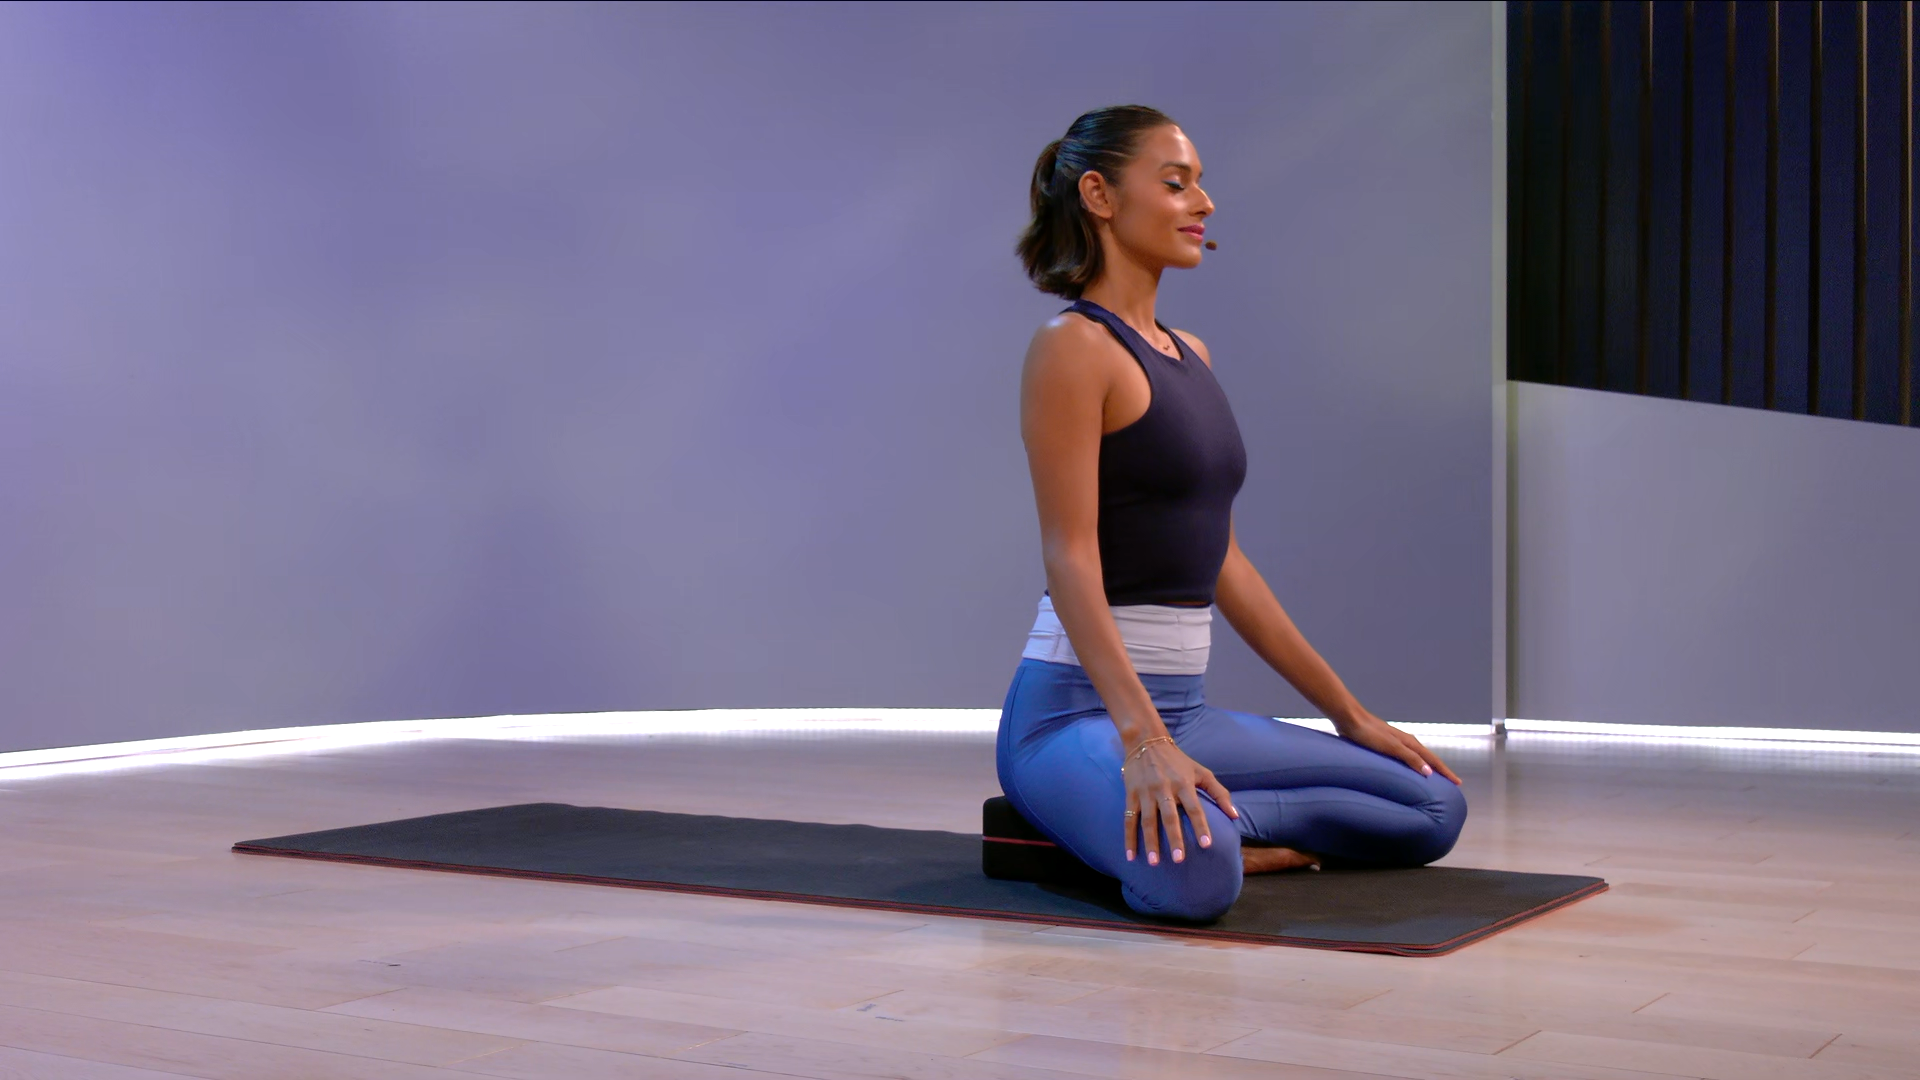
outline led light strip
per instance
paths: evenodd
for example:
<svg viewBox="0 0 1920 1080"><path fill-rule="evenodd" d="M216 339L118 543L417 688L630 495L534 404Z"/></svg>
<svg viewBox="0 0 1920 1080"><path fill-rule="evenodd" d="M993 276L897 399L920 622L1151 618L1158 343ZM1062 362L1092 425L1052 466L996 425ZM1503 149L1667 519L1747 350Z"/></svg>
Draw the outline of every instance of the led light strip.
<svg viewBox="0 0 1920 1080"><path fill-rule="evenodd" d="M1674 726L1668 725L1601 723L1509 719L1503 724L1508 732L1603 736L1623 736L1644 739L1679 740L1709 740L1720 742L1808 743L1850 746L1901 747L1920 748L1920 733L1808 729L1796 728Z"/></svg>
<svg viewBox="0 0 1920 1080"><path fill-rule="evenodd" d="M427 739L531 739L626 736L833 733L847 732L990 735L997 730L1000 714L998 709L729 709L518 715L492 717L370 722L257 730L0 753L0 777L15 778L166 764L226 760L380 745ZM1403 724L1404 729L1428 739L1483 738L1489 730L1485 726L1465 724ZM1281 718L1301 726L1331 732L1333 726L1323 718Z"/></svg>
<svg viewBox="0 0 1920 1080"><path fill-rule="evenodd" d="M992 732L998 723L999 710L929 709L783 709L713 710L517 715L491 717L367 722L258 730L0 753L0 769L125 758L163 759L200 751L336 748L438 738L501 739L607 735L704 734L801 731Z"/></svg>
<svg viewBox="0 0 1920 1080"><path fill-rule="evenodd" d="M0 778L11 779L177 763L223 761L436 739L532 740L577 737L823 733L993 734L1001 715L996 709L714 709L533 715L371 722L272 729L0 753ZM1734 746L1845 750L1920 748L1920 734L1805 729L1696 727L1590 723L1509 719L1503 724L1508 733L1636 739L1642 741L1692 741ZM1493 729L1481 724L1406 723L1395 725L1426 740L1454 744L1484 740ZM1323 718L1280 718L1297 725L1332 733L1332 724Z"/></svg>

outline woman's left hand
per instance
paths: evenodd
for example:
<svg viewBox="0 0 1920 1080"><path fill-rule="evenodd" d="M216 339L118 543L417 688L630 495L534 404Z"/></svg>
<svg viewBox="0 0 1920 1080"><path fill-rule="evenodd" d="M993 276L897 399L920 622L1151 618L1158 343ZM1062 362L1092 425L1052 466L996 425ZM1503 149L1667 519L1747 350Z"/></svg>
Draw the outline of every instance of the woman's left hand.
<svg viewBox="0 0 1920 1080"><path fill-rule="evenodd" d="M1387 756L1400 760L1424 776L1436 771L1457 785L1462 781L1436 755L1412 735L1393 727L1362 708L1355 718L1344 722L1336 722L1336 729L1342 737Z"/></svg>

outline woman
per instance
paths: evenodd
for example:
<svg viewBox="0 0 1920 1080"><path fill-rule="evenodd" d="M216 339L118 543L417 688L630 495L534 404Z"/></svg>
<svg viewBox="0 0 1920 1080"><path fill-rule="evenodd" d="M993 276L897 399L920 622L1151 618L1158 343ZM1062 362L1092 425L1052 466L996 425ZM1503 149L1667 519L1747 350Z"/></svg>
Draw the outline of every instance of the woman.
<svg viewBox="0 0 1920 1080"><path fill-rule="evenodd" d="M1002 712L997 759L1002 789L1026 819L1093 868L1121 881L1128 904L1142 913L1185 920L1217 919L1237 898L1244 874L1316 866L1321 856L1376 865L1420 866L1450 851L1466 815L1457 777L1419 741L1366 711L1301 635L1233 537L1230 509L1246 470L1245 449L1203 342L1154 319L1161 271L1199 265L1213 203L1201 188L1200 157L1180 128L1157 110L1127 105L1087 113L1040 155L1031 184L1033 219L1017 249L1036 287L1075 302L1034 334L1023 371L1022 427L1040 520L1048 588ZM1205 704L1203 682L1214 606L1260 656L1336 723L1338 736Z"/></svg>

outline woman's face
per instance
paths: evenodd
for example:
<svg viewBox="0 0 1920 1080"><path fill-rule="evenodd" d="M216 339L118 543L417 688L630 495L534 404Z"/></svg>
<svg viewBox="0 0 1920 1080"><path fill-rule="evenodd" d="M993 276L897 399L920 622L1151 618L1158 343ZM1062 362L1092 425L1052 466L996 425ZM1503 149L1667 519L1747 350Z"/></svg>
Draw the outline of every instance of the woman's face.
<svg viewBox="0 0 1920 1080"><path fill-rule="evenodd" d="M1215 209L1212 201L1200 186L1201 162L1196 150L1178 126L1164 125L1142 135L1135 158L1122 171L1119 185L1110 185L1097 173L1090 172L1081 179L1081 195L1089 210L1108 224L1113 240L1136 261L1152 266L1195 267L1203 260L1204 221Z"/></svg>

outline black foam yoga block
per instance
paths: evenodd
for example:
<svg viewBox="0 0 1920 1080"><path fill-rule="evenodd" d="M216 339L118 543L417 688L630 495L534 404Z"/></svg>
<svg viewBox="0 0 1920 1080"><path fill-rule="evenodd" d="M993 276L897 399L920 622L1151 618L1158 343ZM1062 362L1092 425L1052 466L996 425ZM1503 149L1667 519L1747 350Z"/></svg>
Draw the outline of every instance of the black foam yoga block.
<svg viewBox="0 0 1920 1080"><path fill-rule="evenodd" d="M982 869L988 877L1004 880L1071 885L1087 884L1108 879L1053 842L1019 814L1007 798L996 795L983 803L982 849Z"/></svg>

